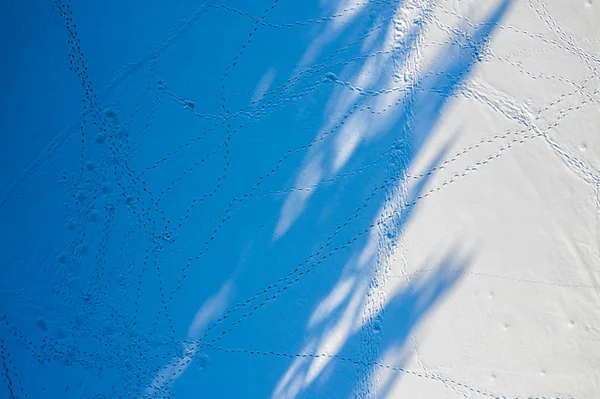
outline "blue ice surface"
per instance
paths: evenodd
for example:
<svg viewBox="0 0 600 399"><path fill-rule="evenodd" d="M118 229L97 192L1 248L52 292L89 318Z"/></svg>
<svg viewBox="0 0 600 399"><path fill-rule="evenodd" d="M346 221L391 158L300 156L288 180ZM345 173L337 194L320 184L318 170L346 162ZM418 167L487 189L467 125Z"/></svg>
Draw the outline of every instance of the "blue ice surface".
<svg viewBox="0 0 600 399"><path fill-rule="evenodd" d="M369 288L378 258L372 254L362 272L352 274L372 232L382 231L393 248L428 187L429 175L420 179L392 216L379 227L372 225L429 137L447 103L478 61L477 57L510 2L500 2L496 13L470 36L469 46L445 45L439 65L418 73L404 100L383 113L370 113L373 95L355 95L353 105L335 118L334 111L349 96L349 83L384 40L396 2L376 2L359 11L337 34L331 27L342 17L321 18L346 12L317 1L266 1L213 4L188 1L171 2L98 2L6 3L2 18L2 146L0 178L4 192L0 198L0 290L2 398L268 398L294 394L300 398L352 398L381 364L385 351L403 347L414 326L460 278L460 273L437 272L414 279L388 302L383 320L373 319L348 334L337 353L319 353L336 323L347 319L360 326L362 309L349 314L351 294ZM346 164L333 173L341 131L359 115L389 121L381 133L359 143ZM325 319L309 327L309 320L321 302L350 274L352 289ZM438 254L442 260L422 267L462 270L469 260L452 254ZM406 60L423 24L414 24L406 43L393 51L395 60ZM318 187L297 187L300 174L322 173ZM287 202L295 215L287 228L278 230ZM387 88L388 76L382 74L370 88L373 92ZM319 359L329 360L315 380L308 379ZM446 158L442 150L431 163L432 170ZM402 364L393 364L399 378L403 378ZM374 36L371 49L362 45ZM391 71L389 61L378 69ZM390 383L379 388L384 396Z"/></svg>

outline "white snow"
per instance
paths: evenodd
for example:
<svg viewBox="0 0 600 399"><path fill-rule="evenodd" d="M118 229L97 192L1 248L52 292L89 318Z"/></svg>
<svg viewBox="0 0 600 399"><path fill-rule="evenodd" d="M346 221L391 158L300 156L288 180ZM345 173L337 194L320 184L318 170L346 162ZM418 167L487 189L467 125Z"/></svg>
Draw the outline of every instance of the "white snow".
<svg viewBox="0 0 600 399"><path fill-rule="evenodd" d="M0 203L1 243L0 310L5 397L55 397L63 392L71 397L159 398L234 397L286 399L315 398L555 398L600 399L600 5L592 0L338 0L298 2L280 1L179 4L157 19L169 28L149 25L148 43L129 53L125 47L106 61L117 73L112 81L92 61L104 61L105 52L93 52L94 38L103 37L102 10L74 5L82 33L75 34L71 20L57 17L70 34L65 41L78 66L88 62L90 73L75 69L73 93L83 97L85 111L53 139L38 157L22 137L29 168L14 160ZM82 52L73 45L79 34L92 49Z"/></svg>

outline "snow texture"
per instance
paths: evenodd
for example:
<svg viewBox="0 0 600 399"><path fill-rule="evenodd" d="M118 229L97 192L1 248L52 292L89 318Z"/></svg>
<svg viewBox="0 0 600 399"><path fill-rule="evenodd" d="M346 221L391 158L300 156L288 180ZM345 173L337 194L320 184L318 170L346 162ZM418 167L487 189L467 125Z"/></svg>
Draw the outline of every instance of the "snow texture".
<svg viewBox="0 0 600 399"><path fill-rule="evenodd" d="M600 135L600 10L593 0L279 0L204 2L75 2L53 0L2 3L1 124L0 193L0 398L170 399L201 398L345 399L402 398L600 398Z"/></svg>

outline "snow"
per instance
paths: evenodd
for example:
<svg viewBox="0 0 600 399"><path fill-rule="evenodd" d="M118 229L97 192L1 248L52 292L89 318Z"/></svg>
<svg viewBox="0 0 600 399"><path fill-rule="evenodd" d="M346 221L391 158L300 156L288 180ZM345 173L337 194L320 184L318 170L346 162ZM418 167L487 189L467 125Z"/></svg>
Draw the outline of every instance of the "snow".
<svg viewBox="0 0 600 399"><path fill-rule="evenodd" d="M528 0L358 0L143 3L68 3L59 0L35 5L5 2L0 80L3 93L0 216L0 398L402 398L598 398L600 393L600 139L596 131L600 113L600 11L594 1Z"/></svg>

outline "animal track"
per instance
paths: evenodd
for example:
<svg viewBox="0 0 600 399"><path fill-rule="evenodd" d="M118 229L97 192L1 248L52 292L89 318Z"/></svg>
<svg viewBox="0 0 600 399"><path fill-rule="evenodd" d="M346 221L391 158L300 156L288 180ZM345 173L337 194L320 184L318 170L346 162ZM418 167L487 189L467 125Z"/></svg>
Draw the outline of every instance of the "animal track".
<svg viewBox="0 0 600 399"><path fill-rule="evenodd" d="M556 130L567 116L598 100L600 89L592 90L599 60L557 24L541 1L531 1L532 10L558 40L498 22L479 23L426 0L413 1L396 9L393 1L360 1L324 15L288 22L273 14L290 4L274 0L259 15L223 4L203 5L183 20L146 57L120 70L112 86L125 87L122 94L101 95L88 68L91 57L77 23L77 6L53 0L68 53L65 65L77 80L83 111L77 122L77 164L61 174L60 187L69 194L65 207L64 245L46 256L42 251L24 257L7 254L0 264L7 270L51 270L49 277L31 276L36 285L48 286L53 299L36 297L28 287L6 291L36 309L51 301L55 313L28 321L35 332L31 333L11 309L0 309L2 336L0 344L1 372L10 398L61 395L38 386L15 359L27 355L37 365L80 369L99 380L104 369L115 375L124 391L117 396L109 389L98 393L89 387L69 385L73 397L146 397L175 398L169 387L193 360L189 348L267 357L330 359L352 364L364 373L358 389L366 398L371 377L368 367L387 369L438 382L458 394L510 399L427 371L415 371L379 362L385 323L367 311L359 317L368 326L356 358L333 353L302 353L237 349L214 346L245 322L291 292L292 286L309 286L308 274L324 267L342 269L353 251L375 231L386 241L378 247L377 272L364 275L371 279L369 305L383 313L386 279L404 276L391 274L389 252L397 245L405 222L420 202L490 163L513 147ZM305 249L284 262L260 259L270 267L278 266L269 282L237 298L192 339L185 335L177 308L182 301L181 290L193 287L191 275L215 268L232 269L228 258L215 255L218 240L228 241L236 217L251 206L277 197L310 196L326 189L354 195L350 206L333 208L318 242L308 237ZM419 110L435 103L442 111L449 98L464 96L484 104L508 119L518 119L518 112L494 104L493 92L479 97L467 86L471 69L487 63L499 63L535 83L559 82L568 88L525 121L522 130L482 132L481 139L432 163L424 172L412 172L414 134L427 117L437 121L438 115L419 116ZM248 27L246 37L222 37L227 56L212 91L187 91L184 76L166 66L165 59L173 56L174 44L189 40L178 51L197 51L214 38L190 35L191 28L220 14L229 23ZM245 58L273 56L268 38L321 29L348 22L348 30L325 39L310 62L278 75L257 99L240 76ZM492 26L537 41L546 47L534 51L542 58L550 49L560 49L585 64L591 72L583 81L552 73L530 71L514 58L523 52L496 53L491 38ZM334 157L359 129L357 148L367 150L335 170ZM314 180L296 179L297 168L321 155L324 160ZM470 272L474 275L563 288L598 288L592 285L562 284ZM468 27L469 33L443 23L438 13L454 16ZM465 167L456 168L456 161L478 149L481 153ZM438 29L448 35L447 41L428 40L427 29ZM39 171L25 175L20 183L33 190ZM65 145L66 150L55 145L46 156L57 158L76 147ZM2 198L0 208L18 205L20 197ZM324 120L306 127L306 115L322 114ZM453 168L446 179L432 184L433 174ZM430 67L424 68L422 52L436 52ZM23 63L30 69L63 62ZM281 129L281 133L265 138L261 129ZM565 153L573 167L586 168ZM218 64L220 59L207 54L206 62ZM170 376L156 377L165 369L174 371ZM392 45L384 43L387 32L394 38ZM198 370L209 365L203 356ZM402 198L397 205L391 203L397 194Z"/></svg>

